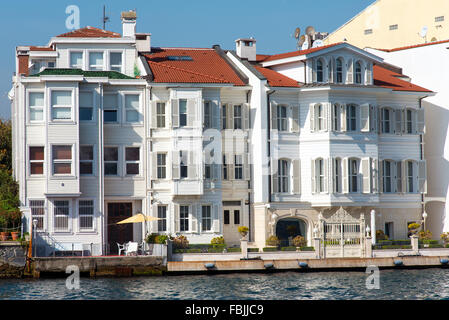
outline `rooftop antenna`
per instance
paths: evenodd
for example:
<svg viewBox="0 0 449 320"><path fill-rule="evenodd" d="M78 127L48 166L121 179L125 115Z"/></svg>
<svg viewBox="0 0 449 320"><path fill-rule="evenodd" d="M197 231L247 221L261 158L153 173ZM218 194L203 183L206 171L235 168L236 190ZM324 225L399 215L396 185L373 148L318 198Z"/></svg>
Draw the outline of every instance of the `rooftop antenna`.
<svg viewBox="0 0 449 320"><path fill-rule="evenodd" d="M103 24L103 30L107 29L105 28L106 22L109 22L110 21L109 17L106 16L105 8L105 4L103 7L103 20L102 18Z"/></svg>

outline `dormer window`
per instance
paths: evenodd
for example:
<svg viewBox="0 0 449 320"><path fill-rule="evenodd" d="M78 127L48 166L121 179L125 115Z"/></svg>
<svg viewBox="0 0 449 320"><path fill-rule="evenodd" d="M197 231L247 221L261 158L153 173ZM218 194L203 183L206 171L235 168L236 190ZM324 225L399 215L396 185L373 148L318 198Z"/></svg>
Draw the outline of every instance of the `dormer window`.
<svg viewBox="0 0 449 320"><path fill-rule="evenodd" d="M360 62L356 62L355 67L355 83L357 84L361 84L362 82L362 68Z"/></svg>
<svg viewBox="0 0 449 320"><path fill-rule="evenodd" d="M336 61L336 82L338 83L342 83L343 81L343 64L341 58L338 58Z"/></svg>
<svg viewBox="0 0 449 320"><path fill-rule="evenodd" d="M323 82L323 64L321 60L318 60L317 63L317 71L316 69L317 75L317 82Z"/></svg>

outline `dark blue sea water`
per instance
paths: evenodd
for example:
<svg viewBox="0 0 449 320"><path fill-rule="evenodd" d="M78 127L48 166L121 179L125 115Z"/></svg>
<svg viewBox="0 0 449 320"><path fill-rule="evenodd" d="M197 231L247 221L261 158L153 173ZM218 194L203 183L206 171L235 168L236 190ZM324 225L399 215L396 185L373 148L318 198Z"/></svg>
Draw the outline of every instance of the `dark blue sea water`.
<svg viewBox="0 0 449 320"><path fill-rule="evenodd" d="M0 299L110 299L168 299L218 300L235 299L242 300L255 299L272 300L280 299L287 300L332 299L336 300L361 299L449 299L449 269L422 269L418 270L380 270L380 289L366 289L366 281L368 274L361 272L331 272L309 273L293 272L262 274L237 274L182 276L120 278L80 278L80 290L70 290L66 288L66 279L52 279L0 280Z"/></svg>

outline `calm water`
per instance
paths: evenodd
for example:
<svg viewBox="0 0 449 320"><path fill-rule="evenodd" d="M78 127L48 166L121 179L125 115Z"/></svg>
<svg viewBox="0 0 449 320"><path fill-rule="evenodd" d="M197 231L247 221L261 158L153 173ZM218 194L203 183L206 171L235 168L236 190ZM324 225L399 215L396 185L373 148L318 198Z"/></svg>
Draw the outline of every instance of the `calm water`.
<svg viewBox="0 0 449 320"><path fill-rule="evenodd" d="M299 273L293 272L265 274L237 274L157 277L113 278L92 279L88 278L81 278L80 290L67 290L65 284L65 279L15 280L0 280L0 299L195 299L213 300L236 299L242 300L253 299L284 299L288 300L297 299L434 299L449 299L449 269L425 269L421 270L380 270L380 290L367 290L365 284L367 274L360 272L343 272Z"/></svg>

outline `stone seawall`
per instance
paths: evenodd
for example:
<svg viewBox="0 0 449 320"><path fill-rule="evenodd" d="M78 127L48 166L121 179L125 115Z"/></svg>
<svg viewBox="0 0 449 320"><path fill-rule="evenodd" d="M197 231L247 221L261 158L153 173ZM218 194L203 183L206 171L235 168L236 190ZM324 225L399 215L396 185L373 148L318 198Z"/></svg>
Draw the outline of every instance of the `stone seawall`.
<svg viewBox="0 0 449 320"><path fill-rule="evenodd" d="M9 242L0 242L0 278L21 278L24 273L26 262L26 250L20 243L13 241Z"/></svg>

